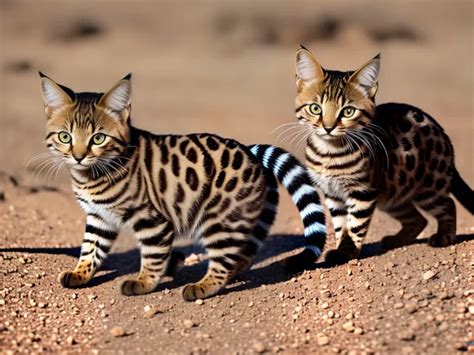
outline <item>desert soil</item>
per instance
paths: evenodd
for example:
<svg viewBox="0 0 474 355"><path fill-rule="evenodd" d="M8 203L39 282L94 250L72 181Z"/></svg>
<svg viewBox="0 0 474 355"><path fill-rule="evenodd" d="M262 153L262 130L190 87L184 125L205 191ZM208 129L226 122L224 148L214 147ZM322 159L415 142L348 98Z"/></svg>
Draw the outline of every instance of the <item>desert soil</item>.
<svg viewBox="0 0 474 355"><path fill-rule="evenodd" d="M457 167L467 182L473 187L474 85L473 57L474 7L472 1L357 1L339 1L316 4L312 1L216 2L139 1L133 4L117 1L21 1L1 0L0 96L0 350L4 354L50 352L83 353L245 354L249 353L448 354L474 350L474 219L458 204L457 244L440 250L429 247L425 241L437 228L433 220L414 245L383 253L378 242L382 236L396 232L399 224L381 213L376 214L360 259L329 269L322 260L312 269L296 276L287 273L280 262L300 249L302 226L294 206L287 197L283 199L278 219L255 264L218 296L195 303L184 302L179 291L184 284L198 280L206 270L205 257L199 247L179 246L191 258L175 279L168 278L153 294L129 298L119 294L119 283L139 271L139 255L131 235L121 235L103 269L87 287L73 290L61 288L56 278L60 272L74 267L80 249L84 218L70 191L67 172L57 172L42 167L38 154L43 153L44 118L39 88L38 69L76 90L105 90L131 70L134 74L133 120L137 126L162 133L212 132L248 143L262 142L278 144L301 156L301 143L270 134L279 125L293 121L294 73L294 51L300 41L306 44L328 68L351 69L363 63L380 50L383 57L378 102L396 101L416 104L437 118L452 139L456 151ZM328 236L328 248L335 246L332 235Z"/></svg>

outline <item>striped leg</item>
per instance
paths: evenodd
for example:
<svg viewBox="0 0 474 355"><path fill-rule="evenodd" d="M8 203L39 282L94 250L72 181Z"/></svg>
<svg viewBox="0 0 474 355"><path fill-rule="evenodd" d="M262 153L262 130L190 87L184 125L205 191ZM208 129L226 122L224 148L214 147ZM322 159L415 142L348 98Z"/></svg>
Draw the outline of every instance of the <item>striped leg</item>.
<svg viewBox="0 0 474 355"><path fill-rule="evenodd" d="M437 233L431 236L428 242L432 247L444 247L450 245L455 241L456 233L456 208L453 200L448 196L437 197L434 202L424 201L418 203L418 206L425 210L437 219L438 225Z"/></svg>
<svg viewBox="0 0 474 355"><path fill-rule="evenodd" d="M125 280L122 285L121 290L124 295L137 295L151 292L158 284L161 278L166 272L171 253L171 249L174 233L174 229L172 223L161 217L152 219L141 219L136 222L133 227L136 237L140 245L141 253L141 267L140 272L137 278Z"/></svg>
<svg viewBox="0 0 474 355"><path fill-rule="evenodd" d="M74 270L62 272L59 276L59 281L63 287L75 287L86 284L92 278L107 256L117 236L117 228L108 223L99 216L94 214L88 214L86 221L86 225L84 237L82 245L80 258Z"/></svg>
<svg viewBox="0 0 474 355"><path fill-rule="evenodd" d="M220 291L234 276L249 266L258 248L258 244L253 240L248 237L247 233L231 232L224 232L220 231L205 237L204 242L209 258L208 270L205 276L201 280L196 283L187 285L183 288L182 295L186 301L192 301L209 297L214 295Z"/></svg>
<svg viewBox="0 0 474 355"><path fill-rule="evenodd" d="M373 190L354 190L349 195L349 197L346 202L347 212L347 234L343 234L336 249L327 253L326 260L331 264L342 264L358 256L362 247L363 241L367 233L370 222L377 203L377 192Z"/></svg>
<svg viewBox="0 0 474 355"><path fill-rule="evenodd" d="M328 208L330 212L334 229L336 241L336 248L340 245L343 235L347 233L346 218L347 220L347 209L343 200L337 197L331 196L326 196L325 201Z"/></svg>
<svg viewBox="0 0 474 355"><path fill-rule="evenodd" d="M411 244L426 226L428 221L423 216L416 208L412 202L408 202L401 205L385 210L388 214L399 221L402 225L402 229L397 234L386 236L382 239L382 245L384 249L392 249Z"/></svg>

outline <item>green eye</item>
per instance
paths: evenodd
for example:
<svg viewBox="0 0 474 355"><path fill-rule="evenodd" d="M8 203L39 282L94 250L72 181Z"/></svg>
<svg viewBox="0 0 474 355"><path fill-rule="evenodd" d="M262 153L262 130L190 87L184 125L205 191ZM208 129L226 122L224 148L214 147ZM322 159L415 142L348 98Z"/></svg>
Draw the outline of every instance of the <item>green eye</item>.
<svg viewBox="0 0 474 355"><path fill-rule="evenodd" d="M322 108L318 105L313 103L309 106L309 110L312 115L322 115Z"/></svg>
<svg viewBox="0 0 474 355"><path fill-rule="evenodd" d="M350 118L351 117L355 114L356 110L354 107L348 106L349 107L345 107L342 112L342 116L346 118Z"/></svg>
<svg viewBox="0 0 474 355"><path fill-rule="evenodd" d="M71 143L72 139L71 135L67 132L66 131L62 131L58 133L58 138L60 142L64 144L68 144Z"/></svg>
<svg viewBox="0 0 474 355"><path fill-rule="evenodd" d="M106 139L106 135L102 133L96 133L92 138L92 140L93 144L98 145L102 144L105 140Z"/></svg>

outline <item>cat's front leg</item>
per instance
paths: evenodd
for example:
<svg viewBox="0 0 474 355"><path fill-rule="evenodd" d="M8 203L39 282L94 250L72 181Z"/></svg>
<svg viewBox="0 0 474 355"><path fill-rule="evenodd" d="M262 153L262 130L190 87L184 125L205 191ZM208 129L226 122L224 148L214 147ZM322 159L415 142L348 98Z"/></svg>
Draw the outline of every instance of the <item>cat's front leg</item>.
<svg viewBox="0 0 474 355"><path fill-rule="evenodd" d="M367 233L371 219L377 203L378 192L370 188L362 187L350 192L348 198L345 203L347 210L347 216L346 220L347 232L343 233L340 239L337 240L337 249L329 251L326 256L326 260L331 264L342 264L359 256L363 243L363 241Z"/></svg>
<svg viewBox="0 0 474 355"><path fill-rule="evenodd" d="M174 236L174 228L172 223L160 216L159 218L150 218L140 219L134 223L133 227L135 234L140 246L141 258L141 265L140 272L137 278L132 278L124 281L121 287L122 294L127 295L138 295L151 292L158 285L161 278L167 271L171 253L171 249Z"/></svg>
<svg viewBox="0 0 474 355"><path fill-rule="evenodd" d="M117 226L112 225L96 214L91 213L87 215L86 223L86 227L79 260L74 270L62 272L59 276L59 281L63 287L73 288L83 285L90 281L96 272L100 267L107 256L117 236L118 232Z"/></svg>

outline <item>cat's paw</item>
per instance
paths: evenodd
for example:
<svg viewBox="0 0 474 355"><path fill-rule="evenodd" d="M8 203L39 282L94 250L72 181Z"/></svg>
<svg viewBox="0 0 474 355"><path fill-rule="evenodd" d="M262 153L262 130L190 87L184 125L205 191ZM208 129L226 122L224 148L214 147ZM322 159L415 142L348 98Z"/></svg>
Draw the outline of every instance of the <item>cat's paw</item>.
<svg viewBox="0 0 474 355"><path fill-rule="evenodd" d="M428 239L428 244L433 247L445 247L450 245L454 243L455 239L455 236L442 235L438 234L434 234Z"/></svg>
<svg viewBox="0 0 474 355"><path fill-rule="evenodd" d="M127 296L140 295L148 293L152 291L154 289L148 283L142 280L136 279L128 279L123 282L121 286L121 292L122 294Z"/></svg>
<svg viewBox="0 0 474 355"><path fill-rule="evenodd" d="M58 279L62 287L69 288L74 288L83 285L89 281L89 279L85 276L87 275L82 275L78 272L72 271L64 271L59 275Z"/></svg>
<svg viewBox="0 0 474 355"><path fill-rule="evenodd" d="M334 250L329 250L326 254L325 259L327 263L331 266L337 265L341 265L346 263L355 257L348 253L338 249L332 249Z"/></svg>
<svg viewBox="0 0 474 355"><path fill-rule="evenodd" d="M195 284L187 284L182 290L182 296L185 301L191 302L196 300L197 299L203 299L209 296L206 292L205 288L199 285Z"/></svg>

